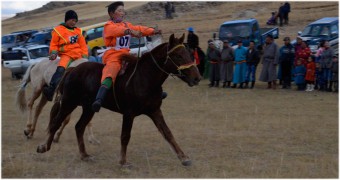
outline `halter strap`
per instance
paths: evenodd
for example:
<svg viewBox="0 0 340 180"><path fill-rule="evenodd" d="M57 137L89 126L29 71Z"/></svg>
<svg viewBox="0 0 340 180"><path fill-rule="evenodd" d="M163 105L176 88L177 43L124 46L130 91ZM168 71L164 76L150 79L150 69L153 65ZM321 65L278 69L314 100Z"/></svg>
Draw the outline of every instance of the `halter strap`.
<svg viewBox="0 0 340 180"><path fill-rule="evenodd" d="M185 48L184 44L180 44L174 47L166 53L168 54L166 55L169 55L175 50L178 48L183 47Z"/></svg>

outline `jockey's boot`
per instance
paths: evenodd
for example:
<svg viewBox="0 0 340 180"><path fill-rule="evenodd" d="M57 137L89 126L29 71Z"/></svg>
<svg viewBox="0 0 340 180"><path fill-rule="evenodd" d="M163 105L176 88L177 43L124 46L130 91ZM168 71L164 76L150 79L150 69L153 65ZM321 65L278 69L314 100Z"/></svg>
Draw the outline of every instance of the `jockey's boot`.
<svg viewBox="0 0 340 180"><path fill-rule="evenodd" d="M52 101L55 90L59 83L65 71L65 68L61 66L58 66L55 73L53 75L51 79L50 83L48 87L46 86L44 87L43 92L44 96L46 97L48 101Z"/></svg>
<svg viewBox="0 0 340 180"><path fill-rule="evenodd" d="M251 83L251 87L249 88L253 89L255 84L255 81L252 81Z"/></svg>
<svg viewBox="0 0 340 180"><path fill-rule="evenodd" d="M167 97L167 93L163 91L162 94L162 99L165 99Z"/></svg>
<svg viewBox="0 0 340 180"><path fill-rule="evenodd" d="M109 89L106 85L101 85L101 86L98 91L95 102L92 104L92 108L94 112L99 112L100 109L102 105L102 103Z"/></svg>

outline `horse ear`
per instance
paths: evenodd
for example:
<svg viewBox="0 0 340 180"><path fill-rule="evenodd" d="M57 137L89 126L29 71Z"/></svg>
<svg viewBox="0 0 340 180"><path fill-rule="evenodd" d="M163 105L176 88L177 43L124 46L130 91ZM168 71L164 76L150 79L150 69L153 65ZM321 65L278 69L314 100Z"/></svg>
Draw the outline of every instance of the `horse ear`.
<svg viewBox="0 0 340 180"><path fill-rule="evenodd" d="M179 40L179 42L181 45L184 41L185 35L184 32L182 36Z"/></svg>
<svg viewBox="0 0 340 180"><path fill-rule="evenodd" d="M175 40L174 34L171 34L170 38L169 39L169 44L172 45L174 44L174 38Z"/></svg>

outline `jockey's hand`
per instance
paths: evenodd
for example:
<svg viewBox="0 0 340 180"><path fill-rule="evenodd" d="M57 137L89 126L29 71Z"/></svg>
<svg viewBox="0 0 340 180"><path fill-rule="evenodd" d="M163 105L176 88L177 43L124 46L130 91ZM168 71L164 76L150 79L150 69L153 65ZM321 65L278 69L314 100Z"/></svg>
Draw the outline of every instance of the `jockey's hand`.
<svg viewBox="0 0 340 180"><path fill-rule="evenodd" d="M142 33L139 31L131 30L131 35L138 38L142 37Z"/></svg>
<svg viewBox="0 0 340 180"><path fill-rule="evenodd" d="M155 35L158 34L162 34L162 30L160 30L156 29L158 30L154 29L154 33Z"/></svg>
<svg viewBox="0 0 340 180"><path fill-rule="evenodd" d="M49 60L53 60L52 61L56 59L57 58L57 54L51 54L49 58Z"/></svg>

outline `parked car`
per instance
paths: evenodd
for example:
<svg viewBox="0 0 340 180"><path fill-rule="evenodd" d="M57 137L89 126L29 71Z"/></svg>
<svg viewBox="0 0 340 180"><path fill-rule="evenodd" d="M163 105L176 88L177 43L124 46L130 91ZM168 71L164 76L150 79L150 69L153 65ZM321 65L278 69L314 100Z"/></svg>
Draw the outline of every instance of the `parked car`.
<svg viewBox="0 0 340 180"><path fill-rule="evenodd" d="M256 46L261 46L265 44L265 39L268 34L271 34L276 40L279 36L279 30L277 27L271 28L260 28L257 20L252 18L251 19L227 21L220 25L219 29L219 33L218 40L221 47L221 41L226 40L228 40L231 46L235 46L237 45L237 41L241 39L243 43L243 46L248 47L250 41L254 41ZM216 37L216 34L213 35Z"/></svg>
<svg viewBox="0 0 340 180"><path fill-rule="evenodd" d="M28 39L27 40L24 44L25 45L31 45L35 44L38 45L38 44L42 45L44 44L49 46L50 44L50 40L51 42L52 34L51 36L52 29L48 29L48 30L38 32L34 34Z"/></svg>
<svg viewBox="0 0 340 180"><path fill-rule="evenodd" d="M49 46L45 45L31 45L33 46L15 47L13 48L9 51L2 52L2 58L3 66L6 68L10 69L12 73L12 77L18 79L22 77L30 65L33 64L37 63L44 59L48 58L49 54Z"/></svg>
<svg viewBox="0 0 340 180"><path fill-rule="evenodd" d="M338 22L339 17L326 17L311 23L305 27L303 31L299 31L298 34L302 39L302 40L307 42L313 54L315 54L321 41L325 40L329 41L331 46L335 51L336 54L338 54L338 41L339 29L338 25L339 21ZM297 41L291 41L294 45Z"/></svg>
<svg viewBox="0 0 340 180"><path fill-rule="evenodd" d="M31 37L31 35L39 31L35 30L26 30L28 31L23 31L13 32L13 33L2 36L2 43L1 45L2 51L6 51L10 48L18 46L24 44L27 39Z"/></svg>

